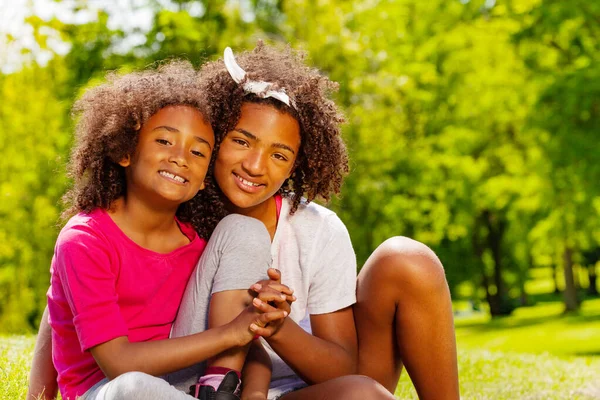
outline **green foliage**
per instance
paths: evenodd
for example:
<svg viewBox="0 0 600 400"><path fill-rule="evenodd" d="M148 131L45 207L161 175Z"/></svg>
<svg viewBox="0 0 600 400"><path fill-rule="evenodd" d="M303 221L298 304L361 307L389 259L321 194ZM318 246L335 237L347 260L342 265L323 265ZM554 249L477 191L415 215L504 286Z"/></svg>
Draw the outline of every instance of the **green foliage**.
<svg viewBox="0 0 600 400"><path fill-rule="evenodd" d="M0 75L3 106L0 112L0 148L6 156L0 162L0 287L0 327L12 332L34 329L44 300L61 196L68 184L63 172L71 136L68 109L85 86L102 79L107 70L139 68L172 56L188 58L196 65L220 55L226 44L237 50L252 48L258 37L274 42L285 42L308 51L310 63L341 84L337 99L348 119L343 131L351 154L351 171L340 198L331 204L349 227L360 266L379 243L393 235L411 236L428 244L442 257L452 291L468 283L473 298L485 297L493 314L509 314L518 300L527 304L526 288L533 267L575 265L600 246L600 166L598 162L600 121L599 5L588 1L529 0L483 1L411 0L355 1L255 0L240 3L204 0L177 0L164 7L165 2L151 1L141 6L153 14L149 30L110 24L111 10L99 8L94 19L83 24L29 17L39 48L51 52L51 37L59 37L71 47L65 55L57 54L45 68L31 63L12 75ZM65 10L77 14L77 4L60 3ZM128 45L131 34L143 40ZM575 292L575 284L567 283L567 291Z"/></svg>
<svg viewBox="0 0 600 400"><path fill-rule="evenodd" d="M57 223L60 212L59 200L66 187L64 159L70 140L68 124L66 118L67 110L64 104L58 101L51 83L57 76L52 67L42 68L33 66L25 68L18 73L0 77L0 89L3 101L0 110L0 152L4 155L0 160L0 239L0 325L5 332L28 332L37 324L45 303L45 293L49 284L49 265L57 232Z"/></svg>

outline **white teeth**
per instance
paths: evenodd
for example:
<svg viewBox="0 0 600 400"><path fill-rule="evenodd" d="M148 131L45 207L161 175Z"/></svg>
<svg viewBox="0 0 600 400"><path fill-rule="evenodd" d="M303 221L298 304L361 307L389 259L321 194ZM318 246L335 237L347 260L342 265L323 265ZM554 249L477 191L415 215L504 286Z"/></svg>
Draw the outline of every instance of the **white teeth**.
<svg viewBox="0 0 600 400"><path fill-rule="evenodd" d="M161 175L169 178L181 183L185 183L185 179L181 177L170 173L165 171L160 171L159 174L161 174Z"/></svg>
<svg viewBox="0 0 600 400"><path fill-rule="evenodd" d="M261 185L259 184L248 181L244 179L238 175L235 176L239 179L237 180L239 180L246 185L251 186L257 187Z"/></svg>

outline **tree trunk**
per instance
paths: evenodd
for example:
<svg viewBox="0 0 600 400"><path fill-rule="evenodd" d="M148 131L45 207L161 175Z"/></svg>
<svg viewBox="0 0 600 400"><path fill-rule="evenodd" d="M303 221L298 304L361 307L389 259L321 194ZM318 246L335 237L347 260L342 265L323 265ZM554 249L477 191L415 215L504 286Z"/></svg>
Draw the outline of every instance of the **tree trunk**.
<svg viewBox="0 0 600 400"><path fill-rule="evenodd" d="M573 273L572 248L566 247L563 254L563 264L565 280L564 300L565 304L565 312L577 311L579 308L579 302L577 294L577 290L575 284Z"/></svg>
<svg viewBox="0 0 600 400"><path fill-rule="evenodd" d="M492 301L490 304L490 310L492 317L499 316L510 315L514 308L510 302L505 284L503 278L502 249L501 250L502 241L506 226L505 222L502 218L495 215L488 211L484 212L484 222L487 226L488 230L487 244L492 253L492 257L494 261L494 269L493 280L496 287L496 293L492 297Z"/></svg>
<svg viewBox="0 0 600 400"><path fill-rule="evenodd" d="M597 282L596 265L594 264L590 266L588 266L589 286L587 291L588 295L593 296L598 296L599 294L597 287Z"/></svg>

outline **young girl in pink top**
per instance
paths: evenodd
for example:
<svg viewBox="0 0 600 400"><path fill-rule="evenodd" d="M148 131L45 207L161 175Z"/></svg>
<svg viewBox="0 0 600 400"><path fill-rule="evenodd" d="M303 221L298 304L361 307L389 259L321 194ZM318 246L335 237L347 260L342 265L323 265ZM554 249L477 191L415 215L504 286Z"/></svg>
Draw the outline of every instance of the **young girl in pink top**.
<svg viewBox="0 0 600 400"><path fill-rule="evenodd" d="M76 185L67 195L70 206L66 213L70 218L58 237L51 267L51 286L48 293L49 322L52 328L52 354L63 399L135 398L136 386L151 387L157 398L192 398L156 377L194 364L234 347L247 345L255 335L251 330L286 317L287 312L270 307L267 302L277 300L273 295L262 296L258 308L250 304L230 322L205 332L176 339L167 340L189 277L206 245L206 240L223 214L218 202L211 201L216 195L207 173L211 168L211 156L215 147L215 137L209 119L211 107L202 100L195 70L188 63L172 62L156 70L109 77L108 82L88 91L74 106L78 116L77 135L71 162L71 171Z"/></svg>

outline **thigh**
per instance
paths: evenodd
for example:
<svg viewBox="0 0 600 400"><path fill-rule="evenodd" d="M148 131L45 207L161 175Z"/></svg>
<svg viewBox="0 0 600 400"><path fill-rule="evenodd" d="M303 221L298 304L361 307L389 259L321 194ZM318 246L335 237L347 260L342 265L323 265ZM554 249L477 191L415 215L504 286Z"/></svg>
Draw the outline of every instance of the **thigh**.
<svg viewBox="0 0 600 400"><path fill-rule="evenodd" d="M393 395L387 391L384 387L374 380L365 376L355 375L336 378L319 384L313 385L293 392L285 395L280 398L282 400L302 400L306 399L317 400L333 400L337 399L344 400L385 399L394 399Z"/></svg>
<svg viewBox="0 0 600 400"><path fill-rule="evenodd" d="M387 283L392 279L390 275L389 258L378 249L369 258L361 270L357 279L357 301L353 308L358 340L358 373L366 375L375 379L393 392L397 384L402 368L401 356L396 338L397 334L395 321L398 306L395 292L403 288Z"/></svg>

